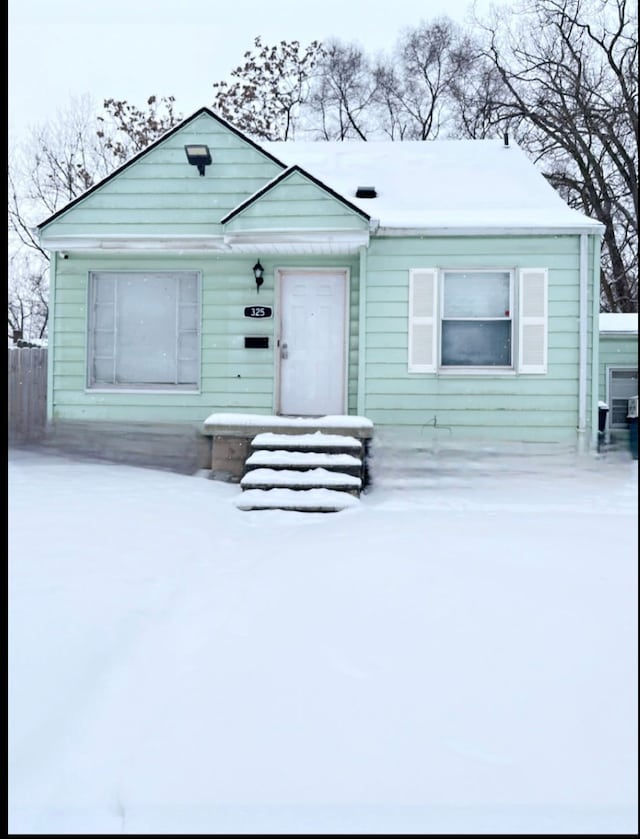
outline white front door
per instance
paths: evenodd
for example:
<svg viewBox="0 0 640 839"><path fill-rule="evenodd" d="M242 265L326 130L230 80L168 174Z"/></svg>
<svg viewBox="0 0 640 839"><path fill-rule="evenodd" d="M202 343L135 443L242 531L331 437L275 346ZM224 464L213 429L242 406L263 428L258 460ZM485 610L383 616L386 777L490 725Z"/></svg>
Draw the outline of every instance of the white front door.
<svg viewBox="0 0 640 839"><path fill-rule="evenodd" d="M299 271L280 272L279 401L279 414L291 416L316 416L345 413L346 369L346 345L347 277L344 271Z"/></svg>

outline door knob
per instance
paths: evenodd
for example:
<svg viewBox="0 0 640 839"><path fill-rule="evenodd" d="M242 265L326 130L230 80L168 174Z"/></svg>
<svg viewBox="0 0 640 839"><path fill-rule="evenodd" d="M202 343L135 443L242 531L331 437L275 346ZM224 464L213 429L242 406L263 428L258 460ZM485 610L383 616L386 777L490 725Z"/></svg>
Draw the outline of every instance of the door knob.
<svg viewBox="0 0 640 839"><path fill-rule="evenodd" d="M288 347L287 343L282 343L281 348L281 358L285 359L288 358Z"/></svg>

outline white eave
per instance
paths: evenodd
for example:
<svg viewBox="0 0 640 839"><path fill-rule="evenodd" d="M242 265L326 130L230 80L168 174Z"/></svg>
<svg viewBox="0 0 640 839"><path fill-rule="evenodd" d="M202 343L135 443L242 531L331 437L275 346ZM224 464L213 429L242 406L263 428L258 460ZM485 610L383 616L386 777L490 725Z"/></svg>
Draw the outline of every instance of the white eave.
<svg viewBox="0 0 640 839"><path fill-rule="evenodd" d="M602 234L605 226L592 224L584 225L565 225L554 226L523 225L519 226L509 225L481 225L476 226L432 225L421 227L385 227L381 225L376 232L376 236L393 238L400 237L437 237L470 236L478 237L495 236L514 236L523 235L544 236L555 235Z"/></svg>
<svg viewBox="0 0 640 839"><path fill-rule="evenodd" d="M40 243L43 248L50 251L89 252L143 252L152 251L175 252L211 252L228 251L221 235L200 235L168 236L163 234L151 235L112 235L98 236L94 234L78 234L70 236L41 237Z"/></svg>
<svg viewBox="0 0 640 839"><path fill-rule="evenodd" d="M181 236L153 235L109 236L79 235L42 238L41 244L46 250L91 253L136 253L147 252L182 253L271 254L337 254L341 255L357 253L361 247L369 244L369 231L321 230L299 230L249 231L219 235Z"/></svg>
<svg viewBox="0 0 640 839"><path fill-rule="evenodd" d="M612 338L616 338L627 339L637 337L638 333L638 313L600 313L599 318L599 329L600 335Z"/></svg>
<svg viewBox="0 0 640 839"><path fill-rule="evenodd" d="M602 233L602 226L594 223L551 226L515 225L453 226L440 225L395 227L379 226L376 219L371 219L368 230L297 229L239 231L213 235L122 235L116 234L101 236L93 234L78 234L70 236L41 237L42 248L52 252L101 253L206 253L297 255L345 255L358 253L360 248L368 246L372 236L397 238L404 237L425 238L462 236L569 235Z"/></svg>
<svg viewBox="0 0 640 839"><path fill-rule="evenodd" d="M369 231L345 230L307 230L294 229L275 231L265 230L245 231L224 234L224 242L233 253L262 253L285 254L356 254L360 248L369 244Z"/></svg>

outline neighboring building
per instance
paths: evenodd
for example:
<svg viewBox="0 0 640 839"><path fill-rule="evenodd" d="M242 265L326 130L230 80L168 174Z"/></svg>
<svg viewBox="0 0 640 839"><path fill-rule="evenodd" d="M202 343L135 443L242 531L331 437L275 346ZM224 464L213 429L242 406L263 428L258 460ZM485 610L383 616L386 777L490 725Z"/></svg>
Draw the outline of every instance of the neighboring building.
<svg viewBox="0 0 640 839"><path fill-rule="evenodd" d="M601 313L599 317L600 337L599 360L599 389L601 401L607 406L606 429L606 440L609 444L626 446L629 432L627 417L629 399L638 396L638 313Z"/></svg>
<svg viewBox="0 0 640 839"><path fill-rule="evenodd" d="M584 451L596 446L598 423L598 327L601 224L569 208L519 147L501 140L402 142L255 142L203 107L97 185L38 226L40 243L51 255L48 416L52 438L97 452L167 464L204 465L210 456L204 422L213 413L273 417L360 416L374 423L374 440L422 440L443 428L451 445L530 445Z"/></svg>

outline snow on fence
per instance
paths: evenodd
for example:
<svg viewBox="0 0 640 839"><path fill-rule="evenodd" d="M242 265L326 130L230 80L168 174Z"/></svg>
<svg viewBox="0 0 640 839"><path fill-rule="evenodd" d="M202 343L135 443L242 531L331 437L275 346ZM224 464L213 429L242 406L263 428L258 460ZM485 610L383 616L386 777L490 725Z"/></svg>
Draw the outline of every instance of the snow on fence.
<svg viewBox="0 0 640 839"><path fill-rule="evenodd" d="M23 442L37 440L44 435L46 424L47 370L47 348L31 347L8 347L8 435L9 441Z"/></svg>

